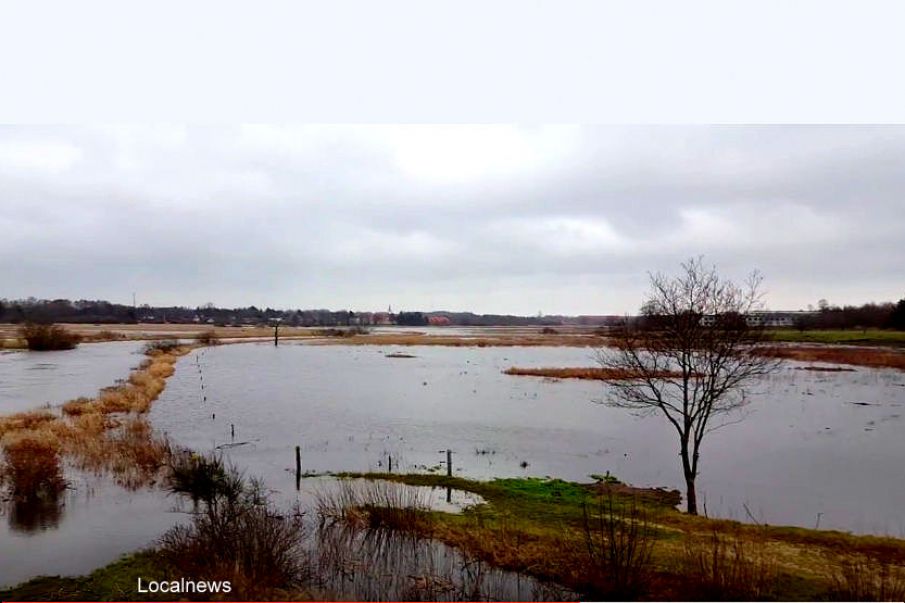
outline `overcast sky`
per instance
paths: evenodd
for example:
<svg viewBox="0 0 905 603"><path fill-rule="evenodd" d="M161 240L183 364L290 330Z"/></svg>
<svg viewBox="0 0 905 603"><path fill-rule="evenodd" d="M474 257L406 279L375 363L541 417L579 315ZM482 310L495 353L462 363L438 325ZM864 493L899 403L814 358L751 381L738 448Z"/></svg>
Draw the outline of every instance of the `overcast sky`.
<svg viewBox="0 0 905 603"><path fill-rule="evenodd" d="M823 298L835 303L895 300L905 296L905 127L740 127L452 126L4 127L0 133L0 297L98 298L130 304L134 291L139 303L351 309L461 310L524 314L619 314L637 311L646 290L647 271L673 271L683 259L701 254L727 275L740 278L755 267L764 273L769 308L798 310Z"/></svg>

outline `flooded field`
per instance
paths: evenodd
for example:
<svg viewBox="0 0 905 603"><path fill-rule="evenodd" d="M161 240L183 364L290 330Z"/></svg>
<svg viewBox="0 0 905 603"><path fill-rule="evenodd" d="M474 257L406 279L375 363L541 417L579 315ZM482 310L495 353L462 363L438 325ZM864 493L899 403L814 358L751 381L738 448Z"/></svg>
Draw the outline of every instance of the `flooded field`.
<svg viewBox="0 0 905 603"><path fill-rule="evenodd" d="M467 477L550 476L583 481L607 471L634 485L682 488L675 436L664 420L638 417L595 403L607 395L601 382L504 375L506 367L593 366L591 348L520 348L315 346L286 341L279 348L261 342L206 348L182 358L149 419L176 444L202 452L220 450L249 476L261 476L279 504L301 503L308 510L331 480L318 477L295 481L295 446L300 446L303 472L376 471L409 471L445 473L446 449L452 450L454 474ZM711 516L899 536L905 535L902 420L905 413L905 374L890 370L861 369L839 372L805 370L802 364L791 363L758 386L744 421L715 431L704 444L699 496ZM151 543L185 515L175 498L155 489L130 492L105 479L68 470L69 489L57 503L29 510L4 502L0 519L0 585L9 585L43 573L82 574ZM139 343L90 344L64 354L7 354L0 359L6 390L22 392L16 398L2 397L6 413L91 393L125 376L138 361ZM538 585L514 576L484 572L475 578L455 551L432 545L429 554L413 545L404 546L418 561L467 572L447 585L419 585L449 589L450 597L485 579L512 599L535 598ZM478 500L462 492L422 491L432 508L454 512ZM344 587L341 579L330 587L362 599L370 592L366 573ZM399 596L411 583L384 583L376 597ZM39 359L53 359L53 368L34 368Z"/></svg>
<svg viewBox="0 0 905 603"><path fill-rule="evenodd" d="M683 488L674 433L661 418L641 418L593 402L607 395L600 382L544 379L501 374L509 366L591 366L592 350L584 348L475 348L272 345L251 344L205 349L183 359L151 413L153 423L178 443L200 451L223 450L250 475L260 475L286 499L294 497L294 446L301 446L303 471L384 471L391 456L397 471L444 471L445 449L452 449L455 475L482 478L518 475L549 476L589 481L589 475L610 472L635 485ZM704 444L699 495L710 515L785 524L905 536L905 485L901 469L905 440L901 436L905 406L905 374L896 371L860 369L849 372L816 372L790 362L782 371L759 385L743 422L715 431ZM387 357L396 351L414 358Z"/></svg>
<svg viewBox="0 0 905 603"><path fill-rule="evenodd" d="M80 344L75 350L38 352L20 351L0 353L0 414L4 414L28 410L47 404L55 405L80 396L94 396L101 389L128 375L130 369L138 364L142 359L138 354L144 345L143 341L107 343Z"/></svg>

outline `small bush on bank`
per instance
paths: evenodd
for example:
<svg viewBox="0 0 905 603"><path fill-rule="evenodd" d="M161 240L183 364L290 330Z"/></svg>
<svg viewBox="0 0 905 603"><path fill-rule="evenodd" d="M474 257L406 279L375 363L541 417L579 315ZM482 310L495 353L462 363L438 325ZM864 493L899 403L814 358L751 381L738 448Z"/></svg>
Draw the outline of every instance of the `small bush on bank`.
<svg viewBox="0 0 905 603"><path fill-rule="evenodd" d="M583 575L587 578L586 590L598 596L627 600L640 598L645 593L652 571L651 561L654 542L651 526L637 501L617 499L611 492L599 497L593 505L585 504L583 508L583 530L585 554L579 557Z"/></svg>
<svg viewBox="0 0 905 603"><path fill-rule="evenodd" d="M216 332L212 329L196 334L195 338L195 342L198 344L208 346L218 345L221 343L220 339L216 334Z"/></svg>
<svg viewBox="0 0 905 603"><path fill-rule="evenodd" d="M204 503L194 515L191 524L174 527L162 537L159 543L159 556L169 567L178 568L180 575L190 579L229 580L234 588L231 596L241 599L257 598L275 591L301 588L308 575L308 565L303 543L304 534L301 514L297 508L286 514L277 512L259 483L244 480L235 468L226 466L219 457L199 457L195 455L180 455L173 465L170 491L187 494Z"/></svg>
<svg viewBox="0 0 905 603"><path fill-rule="evenodd" d="M175 339L160 339L162 340L149 341L144 347L143 352L148 355L152 355L156 353L169 353L179 347L179 342Z"/></svg>
<svg viewBox="0 0 905 603"><path fill-rule="evenodd" d="M29 323L20 328L20 336L26 340L28 349L34 351L49 351L74 349L82 339L81 336L58 325Z"/></svg>

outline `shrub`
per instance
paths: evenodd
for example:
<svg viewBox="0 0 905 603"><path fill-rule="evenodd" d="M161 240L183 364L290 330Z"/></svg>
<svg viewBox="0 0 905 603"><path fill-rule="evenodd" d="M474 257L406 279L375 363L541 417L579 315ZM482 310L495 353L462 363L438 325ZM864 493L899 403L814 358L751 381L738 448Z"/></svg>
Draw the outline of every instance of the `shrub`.
<svg viewBox="0 0 905 603"><path fill-rule="evenodd" d="M597 498L595 505L584 504L583 509L583 530L585 554L579 557L586 583L583 588L594 595L626 600L635 599L644 594L651 572L651 561L653 545L653 534L646 516L634 498L618 497L610 491Z"/></svg>
<svg viewBox="0 0 905 603"><path fill-rule="evenodd" d="M81 336L70 331L58 325L29 323L20 328L21 337L25 339L29 350L36 351L69 350L75 348L81 340Z"/></svg>
<svg viewBox="0 0 905 603"><path fill-rule="evenodd" d="M259 483L245 481L235 468L225 466L219 457L203 457L182 455L174 465L170 488L173 492L186 493L205 503L193 516L192 523L171 528L159 541L159 555L164 562L188 579L229 580L233 586L232 596L241 599L255 598L280 589L294 589L300 587L308 575L301 513L296 507L288 514L278 514Z"/></svg>
<svg viewBox="0 0 905 603"><path fill-rule="evenodd" d="M168 339L162 339L148 342L144 347L143 352L148 355L152 355L160 353L168 353L179 347L179 342L175 339L170 338Z"/></svg>
<svg viewBox="0 0 905 603"><path fill-rule="evenodd" d="M208 346L219 345L221 342L215 331L212 329L196 334L195 338L195 342L198 344Z"/></svg>

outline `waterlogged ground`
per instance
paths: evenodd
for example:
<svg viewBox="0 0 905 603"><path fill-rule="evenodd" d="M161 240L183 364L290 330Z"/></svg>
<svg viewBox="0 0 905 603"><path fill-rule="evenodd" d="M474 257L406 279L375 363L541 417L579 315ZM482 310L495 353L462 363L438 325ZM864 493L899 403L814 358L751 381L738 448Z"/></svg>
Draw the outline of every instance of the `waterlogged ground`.
<svg viewBox="0 0 905 603"><path fill-rule="evenodd" d="M500 372L508 367L593 366L592 350L573 348L515 348L316 346L287 341L279 346L253 343L202 349L183 358L151 413L152 424L178 444L200 451L221 450L250 476L262 476L279 503L299 502L311 510L319 493L334 486L322 478L303 479L296 490L294 447L300 445L303 471L385 471L391 456L394 471L445 471L446 448L453 449L454 474L469 477L550 476L587 481L589 475L610 472L635 485L682 488L674 433L662 419L637 417L593 402L607 397L599 382L508 376ZM813 372L793 363L754 389L746 420L711 433L704 446L700 492L709 514L740 519L891 535L905 536L905 482L902 478L905 373L861 368L850 372ZM0 585L10 585L42 573L81 574L149 544L184 516L174 498L157 491L128 492L105 479L70 473L71 489L59 502L43 509L18 509L6 502L0 511ZM35 368L57 353L0 355L1 386L22 395L0 397L0 411L17 411L91 394L125 376L139 361L140 342L84 345L54 360L54 368ZM444 489L421 493L434 508L454 511L475 501L454 490L447 508ZM527 590L504 598L531 598ZM503 576L507 591L516 578ZM415 358L387 357L395 352ZM433 548L434 555L455 555Z"/></svg>
<svg viewBox="0 0 905 603"><path fill-rule="evenodd" d="M93 397L101 388L111 385L118 379L126 378L131 368L141 362L140 350L144 347L144 342L117 342L109 343L80 344L75 350L42 352L18 351L0 352L0 414L4 414L30 410L46 404L55 405L80 396Z"/></svg>
<svg viewBox="0 0 905 603"><path fill-rule="evenodd" d="M279 346L252 344L207 348L183 359L151 413L152 423L178 443L200 451L223 450L250 475L263 475L268 486L289 500L295 493L295 445L301 446L303 471L381 471L392 456L395 471L444 470L445 449L452 448L455 475L484 478L516 475L553 476L580 481L608 471L635 485L682 488L675 435L665 420L641 418L593 402L607 396L599 382L507 376L500 372L510 366L590 366L592 350L577 348L478 348L342 346L323 347L289 343ZM710 515L786 524L902 536L905 532L905 482L902 478L902 460L905 456L905 373L861 368L851 372L812 372L792 363L754 389L746 420L712 432L703 449L700 495ZM393 352L411 354L416 358L388 358Z"/></svg>

